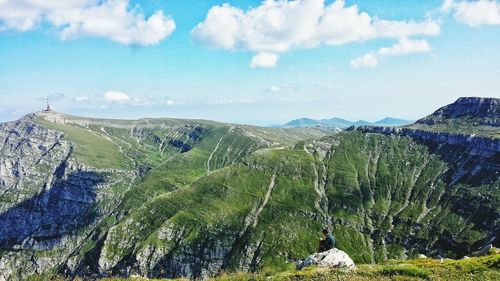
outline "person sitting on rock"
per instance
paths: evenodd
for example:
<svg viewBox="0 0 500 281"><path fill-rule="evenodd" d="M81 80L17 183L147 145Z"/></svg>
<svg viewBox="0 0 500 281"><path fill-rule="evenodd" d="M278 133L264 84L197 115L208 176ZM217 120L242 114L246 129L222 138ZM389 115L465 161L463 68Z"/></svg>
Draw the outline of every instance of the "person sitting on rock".
<svg viewBox="0 0 500 281"><path fill-rule="evenodd" d="M334 237L326 227L324 230L323 228L322 234L324 235L324 239L320 239L318 251L318 253L321 252L327 251L335 247L335 239Z"/></svg>

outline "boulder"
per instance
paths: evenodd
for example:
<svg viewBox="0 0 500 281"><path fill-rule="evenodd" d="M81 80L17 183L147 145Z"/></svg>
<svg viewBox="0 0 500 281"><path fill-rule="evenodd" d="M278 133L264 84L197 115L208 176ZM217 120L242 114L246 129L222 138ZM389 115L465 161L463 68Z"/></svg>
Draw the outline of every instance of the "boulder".
<svg viewBox="0 0 500 281"><path fill-rule="evenodd" d="M493 248L492 244L489 244L485 246L477 251L476 251L470 254L473 256L482 256L487 255L492 248Z"/></svg>
<svg viewBox="0 0 500 281"><path fill-rule="evenodd" d="M311 266L328 267L335 268L354 269L355 265L352 259L344 252L338 249L334 248L327 251L313 254L309 256L303 260L297 262L296 267L299 270L303 268Z"/></svg>

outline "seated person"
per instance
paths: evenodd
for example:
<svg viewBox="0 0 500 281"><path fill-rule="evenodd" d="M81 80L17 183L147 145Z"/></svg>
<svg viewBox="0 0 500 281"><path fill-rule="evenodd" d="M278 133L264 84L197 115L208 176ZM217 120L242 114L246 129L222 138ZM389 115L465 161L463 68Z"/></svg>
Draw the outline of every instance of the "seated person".
<svg viewBox="0 0 500 281"><path fill-rule="evenodd" d="M335 247L335 239L333 235L331 234L329 230L325 228L324 230L323 228L322 234L324 235L324 239L320 239L318 252L322 252L327 251Z"/></svg>

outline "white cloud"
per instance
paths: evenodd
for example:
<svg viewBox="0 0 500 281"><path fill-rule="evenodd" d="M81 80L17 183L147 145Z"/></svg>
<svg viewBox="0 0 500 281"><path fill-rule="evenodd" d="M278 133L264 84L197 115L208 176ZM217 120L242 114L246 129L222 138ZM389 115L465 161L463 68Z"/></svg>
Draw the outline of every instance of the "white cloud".
<svg viewBox="0 0 500 281"><path fill-rule="evenodd" d="M455 19L459 22L470 26L493 25L500 25L500 1L494 0L463 1L445 0L441 8L442 11L447 13L452 12Z"/></svg>
<svg viewBox="0 0 500 281"><path fill-rule="evenodd" d="M174 106L176 104L175 101L174 101L170 99L166 99L165 101L165 105L170 106Z"/></svg>
<svg viewBox="0 0 500 281"><path fill-rule="evenodd" d="M440 34L440 26L432 20L426 20L418 22L412 20L404 21L392 21L375 18L364 12L359 11L356 5L346 6L344 0L338 0L326 5L324 0L300 0L288 1L266 0L259 6L245 11L227 4L212 7L203 22L199 23L191 32L194 39L210 47L231 50L250 50L259 54L251 60L257 60L261 53L275 54L276 63L278 59L277 54L296 48L309 48L316 47L322 44L329 45L341 45L354 42L361 42L381 38L402 38L416 36L432 36Z"/></svg>
<svg viewBox="0 0 500 281"><path fill-rule="evenodd" d="M211 105L221 105L234 103L235 102L231 99L220 99L218 100L214 100L208 101L208 104Z"/></svg>
<svg viewBox="0 0 500 281"><path fill-rule="evenodd" d="M272 68L277 66L278 56L278 55L272 53L268 53L262 52L263 53L259 53L252 58L250 65L251 68Z"/></svg>
<svg viewBox="0 0 500 281"><path fill-rule="evenodd" d="M272 85L268 88L266 90L267 92L271 92L275 93L285 91L291 91L296 90L296 86L291 85L287 84L282 84L284 85Z"/></svg>
<svg viewBox="0 0 500 281"><path fill-rule="evenodd" d="M56 28L62 40L83 36L103 37L125 45L139 45L144 46L157 44L162 40L168 37L175 30L175 23L169 16L165 16L161 10L157 11L148 18L136 8L130 8L129 0L78 0L66 1L62 0L56 1L16 0L0 1L0 30L12 30L25 31L30 30L43 23L47 23Z"/></svg>
<svg viewBox="0 0 500 281"><path fill-rule="evenodd" d="M255 103L255 100L251 99L244 99L236 100L224 98L225 99L213 100L206 102L210 105L220 105L237 104L248 104Z"/></svg>
<svg viewBox="0 0 500 281"><path fill-rule="evenodd" d="M378 56L399 56L413 53L428 52L431 50L429 45L426 40L415 40L403 38L398 41L398 43L390 47L382 48L378 51Z"/></svg>
<svg viewBox="0 0 500 281"><path fill-rule="evenodd" d="M415 53L429 52L431 49L427 41L422 39L420 40L404 38L399 39L397 43L390 47L385 47L381 48L375 53L369 53L355 59L351 61L350 65L354 68L374 68L378 66L378 57L391 56L400 56Z"/></svg>
<svg viewBox="0 0 500 281"><path fill-rule="evenodd" d="M130 95L124 92L118 91L108 91L102 95L90 96L76 96L72 98L73 102L81 104L89 105L93 107L99 106L107 108L109 105L115 104L138 107L146 107L161 106L165 105L169 106L186 104L186 103L174 101L167 98L162 98L156 97L152 95Z"/></svg>
<svg viewBox="0 0 500 281"><path fill-rule="evenodd" d="M75 98L74 96L74 101L78 103L86 103L90 101L90 98L86 96L76 96Z"/></svg>
<svg viewBox="0 0 500 281"><path fill-rule="evenodd" d="M355 59L350 62L350 66L354 68L374 68L378 66L378 60L375 54L371 53L370 53Z"/></svg>
<svg viewBox="0 0 500 281"><path fill-rule="evenodd" d="M109 91L104 94L104 101L108 102L109 103L122 103L130 101L131 99L129 95L125 93L116 91Z"/></svg>
<svg viewBox="0 0 500 281"><path fill-rule="evenodd" d="M268 91L271 92L281 92L283 90L282 87L274 85L273 85L269 87Z"/></svg>
<svg viewBox="0 0 500 281"><path fill-rule="evenodd" d="M130 104L134 106L150 106L154 104L154 97L150 96L143 96L139 97L130 97L129 101L129 105Z"/></svg>

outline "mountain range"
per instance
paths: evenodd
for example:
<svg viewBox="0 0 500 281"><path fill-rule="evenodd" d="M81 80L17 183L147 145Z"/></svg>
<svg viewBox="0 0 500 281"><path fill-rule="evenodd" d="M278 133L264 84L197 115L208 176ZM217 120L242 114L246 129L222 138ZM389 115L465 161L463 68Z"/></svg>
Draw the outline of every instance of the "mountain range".
<svg viewBox="0 0 500 281"><path fill-rule="evenodd" d="M311 127L315 126L330 127L342 129L352 126L364 126L368 125L377 126L401 126L410 124L414 122L414 121L407 120L389 117L380 120L372 123L364 120L352 121L340 118L322 119L321 120L308 118L302 118L293 120L281 126L281 127L285 128L302 127Z"/></svg>
<svg viewBox="0 0 500 281"><path fill-rule="evenodd" d="M405 127L357 126L341 132L325 127L267 128L199 120L164 119L116 120L78 117L52 111L44 111L30 114L16 121L0 124L0 280L43 279L58 275L68 278L98 279L103 277L204 278L224 272L244 271L276 272L290 267L290 262L315 252L320 232L325 226L333 230L339 248L347 253L357 263L372 263L418 256L460 258L489 244L500 245L500 98L462 98Z"/></svg>

